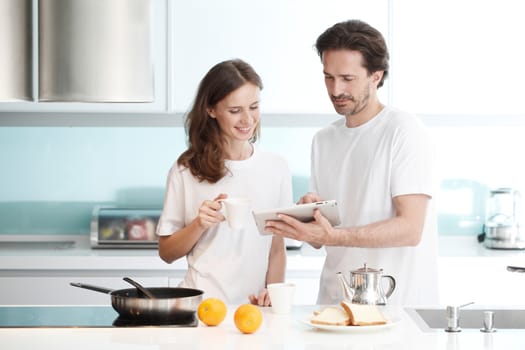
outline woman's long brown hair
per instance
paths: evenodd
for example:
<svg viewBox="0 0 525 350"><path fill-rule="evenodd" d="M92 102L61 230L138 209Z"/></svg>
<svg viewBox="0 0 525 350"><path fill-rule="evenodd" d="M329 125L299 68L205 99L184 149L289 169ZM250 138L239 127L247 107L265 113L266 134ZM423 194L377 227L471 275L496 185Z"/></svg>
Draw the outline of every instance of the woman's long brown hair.
<svg viewBox="0 0 525 350"><path fill-rule="evenodd" d="M195 100L185 122L186 132L188 136L188 149L181 154L177 161L178 165L187 167L199 181L207 181L211 183L215 183L225 176L228 171L225 165L225 154L224 145L220 129L216 119L210 117L207 110L212 109L222 100L232 92L248 82L258 86L262 90L263 86L260 77L249 64L239 59L235 59L221 62L212 67L200 82ZM256 141L260 133L260 123L256 128L250 140L252 143Z"/></svg>

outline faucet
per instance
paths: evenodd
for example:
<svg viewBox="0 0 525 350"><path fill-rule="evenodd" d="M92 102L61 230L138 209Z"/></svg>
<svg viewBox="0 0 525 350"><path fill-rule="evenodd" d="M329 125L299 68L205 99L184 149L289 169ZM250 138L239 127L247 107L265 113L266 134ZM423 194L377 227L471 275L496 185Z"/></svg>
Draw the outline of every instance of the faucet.
<svg viewBox="0 0 525 350"><path fill-rule="evenodd" d="M457 306L446 306L447 328L445 328L446 333L447 332L460 332L461 330L460 326L459 325L459 309L465 307L474 303L475 302L470 302L468 303L463 305Z"/></svg>

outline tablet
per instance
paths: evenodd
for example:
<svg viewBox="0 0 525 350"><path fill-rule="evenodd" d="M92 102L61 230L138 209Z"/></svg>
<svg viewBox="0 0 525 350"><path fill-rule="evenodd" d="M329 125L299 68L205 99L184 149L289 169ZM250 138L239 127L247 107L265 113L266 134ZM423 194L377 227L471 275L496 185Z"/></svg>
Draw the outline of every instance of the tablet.
<svg viewBox="0 0 525 350"><path fill-rule="evenodd" d="M336 200L328 200L310 203L294 205L289 207L255 211L252 212L258 229L260 234L272 234L264 230L266 220L272 220L281 221L276 215L280 213L295 217L299 221L305 222L314 221L313 213L314 209L319 209L322 214L326 217L333 226L339 225L340 221L338 208Z"/></svg>

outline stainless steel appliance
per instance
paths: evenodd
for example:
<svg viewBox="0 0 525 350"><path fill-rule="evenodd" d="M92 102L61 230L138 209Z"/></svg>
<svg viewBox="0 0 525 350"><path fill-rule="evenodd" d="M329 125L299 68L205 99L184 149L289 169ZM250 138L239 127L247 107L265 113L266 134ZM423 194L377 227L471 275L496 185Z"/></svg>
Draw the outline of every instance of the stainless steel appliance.
<svg viewBox="0 0 525 350"><path fill-rule="evenodd" d="M155 233L155 230L161 213L161 209L143 208L126 208L98 206L94 208L91 222L90 239L92 248L152 248L156 249L158 246L158 238ZM304 243L289 238L285 239L286 248L290 250L300 249Z"/></svg>
<svg viewBox="0 0 525 350"><path fill-rule="evenodd" d="M0 101L33 100L32 85L32 0L1 0L0 6Z"/></svg>
<svg viewBox="0 0 525 350"><path fill-rule="evenodd" d="M151 29L151 20L152 2L148 0L133 1L125 0L39 0L38 8L39 101L62 102L154 102L154 73L152 60Z"/></svg>
<svg viewBox="0 0 525 350"><path fill-rule="evenodd" d="M158 248L158 238L155 233L155 231L162 209L143 208L96 207L93 211L90 241L93 248Z"/></svg>
<svg viewBox="0 0 525 350"><path fill-rule="evenodd" d="M484 244L487 248L498 249L525 249L525 230L522 219L523 215L521 203L521 196L519 191L511 188L498 188L491 191L487 203L487 210L485 222L485 231Z"/></svg>

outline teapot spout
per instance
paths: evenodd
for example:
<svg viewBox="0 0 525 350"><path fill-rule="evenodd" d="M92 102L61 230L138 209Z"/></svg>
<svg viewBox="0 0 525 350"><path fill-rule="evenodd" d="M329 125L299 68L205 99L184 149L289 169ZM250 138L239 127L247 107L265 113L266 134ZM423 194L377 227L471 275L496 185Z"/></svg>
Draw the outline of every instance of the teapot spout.
<svg viewBox="0 0 525 350"><path fill-rule="evenodd" d="M354 293L354 291L349 285L346 280L344 276L341 272L337 272L337 276L339 280L341 286L343 297L344 300L351 301L353 297Z"/></svg>

